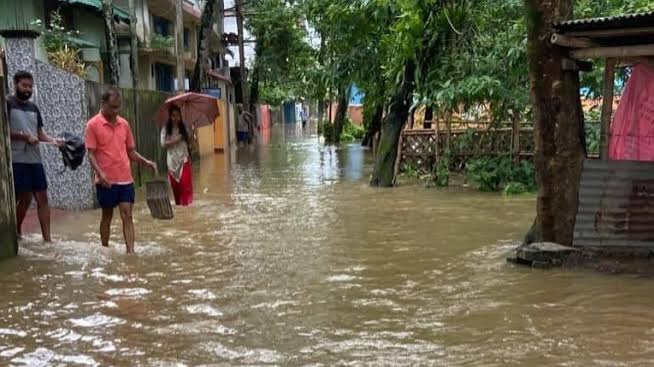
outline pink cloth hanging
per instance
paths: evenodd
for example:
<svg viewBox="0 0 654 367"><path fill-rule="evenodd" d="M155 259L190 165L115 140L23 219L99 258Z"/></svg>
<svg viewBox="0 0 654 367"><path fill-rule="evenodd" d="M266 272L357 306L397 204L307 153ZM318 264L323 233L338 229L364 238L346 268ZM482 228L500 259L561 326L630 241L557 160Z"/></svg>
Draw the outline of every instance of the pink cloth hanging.
<svg viewBox="0 0 654 367"><path fill-rule="evenodd" d="M623 93L610 130L611 134L609 141L609 159L617 160L654 161L654 69L642 64L637 64L633 69L632 74Z"/></svg>

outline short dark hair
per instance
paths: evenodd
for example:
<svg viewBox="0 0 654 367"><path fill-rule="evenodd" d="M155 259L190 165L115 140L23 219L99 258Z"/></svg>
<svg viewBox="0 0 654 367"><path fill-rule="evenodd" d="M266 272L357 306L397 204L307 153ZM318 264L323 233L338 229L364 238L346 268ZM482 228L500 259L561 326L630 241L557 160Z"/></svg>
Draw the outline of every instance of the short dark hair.
<svg viewBox="0 0 654 367"><path fill-rule="evenodd" d="M121 95L120 90L117 88L113 86L108 86L110 87L105 88L101 96L102 103L103 102L109 102L109 100L115 97L120 97Z"/></svg>
<svg viewBox="0 0 654 367"><path fill-rule="evenodd" d="M30 72L22 70L15 72L13 79L14 85L19 83L21 81L27 79L33 81L33 76Z"/></svg>

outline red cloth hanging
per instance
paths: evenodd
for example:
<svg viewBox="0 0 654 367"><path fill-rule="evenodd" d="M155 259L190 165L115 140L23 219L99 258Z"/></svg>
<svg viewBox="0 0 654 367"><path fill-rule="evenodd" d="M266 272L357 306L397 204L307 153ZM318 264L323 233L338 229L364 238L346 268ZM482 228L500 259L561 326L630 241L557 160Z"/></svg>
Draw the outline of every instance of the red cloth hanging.
<svg viewBox="0 0 654 367"><path fill-rule="evenodd" d="M632 74L623 93L610 130L611 135L609 141L609 159L617 160L654 161L654 70L645 64L637 64L633 69Z"/></svg>

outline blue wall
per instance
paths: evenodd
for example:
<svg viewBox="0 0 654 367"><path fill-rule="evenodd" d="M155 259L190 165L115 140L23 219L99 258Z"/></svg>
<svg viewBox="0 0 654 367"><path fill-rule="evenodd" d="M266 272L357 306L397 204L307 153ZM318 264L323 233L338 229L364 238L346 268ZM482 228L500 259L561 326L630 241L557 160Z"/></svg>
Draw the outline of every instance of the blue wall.
<svg viewBox="0 0 654 367"><path fill-rule="evenodd" d="M362 91L358 89L355 85L352 85L350 91L351 95L349 103L349 105L362 105L363 103L364 95Z"/></svg>

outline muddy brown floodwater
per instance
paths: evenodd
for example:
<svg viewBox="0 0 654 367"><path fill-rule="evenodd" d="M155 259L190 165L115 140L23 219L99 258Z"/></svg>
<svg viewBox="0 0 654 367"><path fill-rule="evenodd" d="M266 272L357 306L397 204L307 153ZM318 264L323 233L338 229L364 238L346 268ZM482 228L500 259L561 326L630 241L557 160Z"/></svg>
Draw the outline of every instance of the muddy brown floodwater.
<svg viewBox="0 0 654 367"><path fill-rule="evenodd" d="M654 296L651 279L566 270L546 271L526 269L506 264L505 258L534 218L534 197L510 198L459 189L440 190L411 186L380 190L367 187L371 166L370 155L355 144L338 149L322 146L315 135L302 135L294 126L285 131L278 127L256 148L241 149L232 160L219 155L198 163L195 174L196 202L191 208L179 209L173 222L151 221L142 196L134 214L137 226L137 256L125 256L118 226L114 226L112 247L101 249L97 232L98 212L72 213L54 222L55 245L39 244L39 236L31 235L22 243L19 258L0 263L0 365L33 366L560 366L649 366L654 359Z"/></svg>

